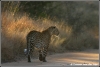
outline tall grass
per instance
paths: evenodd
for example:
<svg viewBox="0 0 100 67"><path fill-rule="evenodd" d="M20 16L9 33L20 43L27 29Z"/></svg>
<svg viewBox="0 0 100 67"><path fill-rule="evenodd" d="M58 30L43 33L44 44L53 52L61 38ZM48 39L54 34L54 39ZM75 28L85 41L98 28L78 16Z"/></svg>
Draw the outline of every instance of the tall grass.
<svg viewBox="0 0 100 67"><path fill-rule="evenodd" d="M23 49L26 48L26 35L27 35L29 31L33 30L42 31L46 29L51 26L55 26L54 25L59 29L60 33L59 37L54 37L54 35L51 39L50 48L49 46L49 51L51 51L51 52L56 50L56 51L60 52L56 49L60 49L60 46L66 38L70 35L71 31L71 28L66 25L65 24L62 20L62 22L54 22L48 18L44 18L36 20L33 19L28 17L29 16L25 14L21 15L13 16L13 14L8 12L3 12L2 15L2 27L1 31L2 29L1 35L2 33L1 44L2 51L1 55L2 54L1 58L2 56L2 62L10 61L15 60L22 56L24 56Z"/></svg>
<svg viewBox="0 0 100 67"><path fill-rule="evenodd" d="M24 48L26 48L26 35L27 35L29 31L33 30L40 31L40 32L46 29L51 26L55 26L59 29L60 33L60 35L58 37L52 36L49 48L49 53L54 52L62 52L68 50L82 50L88 48L98 48L99 46L98 30L96 30L98 28L91 30L92 31L86 30L84 28L84 32L79 33L78 37L77 35L76 37L72 32L72 28L65 23L66 22L61 21L57 21L55 22L51 20L48 18L44 18L36 20L33 19L35 18L31 18L26 14L18 14L15 16L13 16L13 14L9 12L2 12L2 21L1 38L1 61L3 62L16 61L16 60L21 58L25 58L25 56L23 52ZM34 51L34 56L33 56L34 58L36 54L37 56L37 52L35 51ZM94 32L95 31L95 34Z"/></svg>
<svg viewBox="0 0 100 67"><path fill-rule="evenodd" d="M2 2L2 18L1 41L1 62L6 62L19 60L21 58L26 58L24 54L23 49L26 48L26 35L27 35L29 31L33 30L42 31L46 29L51 26L55 26L59 29L60 33L61 34L57 37L53 36L51 39L50 45L49 48L49 53L56 52L62 52L68 50L81 50L91 48L99 48L99 36L98 32L99 32L98 26L90 28L92 29L86 29L86 27L83 28L83 32L80 32L76 35L72 33L73 29L73 28L70 27L72 26L68 26L67 23L63 22L64 21L57 21L57 19L54 21L53 21L49 18L38 18L36 21L34 18L30 18L28 14L22 13L17 14L20 10L19 5L20 7L20 2ZM69 19L73 18L77 19L78 18L77 11L73 13L76 15L71 15L73 14L69 11L73 9L69 9L70 8L71 4L70 3L68 7L65 8L69 8L68 9L67 11L65 10L61 10L65 12L66 14L66 11L70 17L68 18L64 17L63 19L63 15L62 16L63 20L64 18ZM63 6L60 7L60 8L53 12L51 13L58 16L61 14L61 11L59 15L59 9L62 9ZM85 17L88 15L85 15L81 14L84 15L80 18L80 22L82 21L83 24L83 18L85 23ZM95 19L98 18L89 17L89 19L94 19L92 22L93 25L96 22ZM36 57L37 53L37 51L34 51L34 56L32 57ZM76 26L80 25L82 23L77 23ZM91 12L89 15L91 16ZM94 13L93 13L94 17L95 16ZM64 7L66 5L65 3ZM77 4L76 8L78 6ZM23 7L22 5L21 9ZM71 19L70 21L68 23L70 23ZM50 6L45 6L48 7ZM87 14L88 10L86 13ZM80 16L80 11L79 14ZM77 17L72 17L75 16ZM87 22L87 17L86 20Z"/></svg>

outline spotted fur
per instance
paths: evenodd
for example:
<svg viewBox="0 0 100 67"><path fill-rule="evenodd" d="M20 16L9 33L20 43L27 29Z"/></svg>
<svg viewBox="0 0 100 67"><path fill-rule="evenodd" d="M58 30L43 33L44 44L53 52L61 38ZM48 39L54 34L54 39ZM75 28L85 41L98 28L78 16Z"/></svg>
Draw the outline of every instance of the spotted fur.
<svg viewBox="0 0 100 67"><path fill-rule="evenodd" d="M46 58L47 52L49 46L50 40L52 35L57 35L55 36L59 35L59 31L58 30L55 26L52 26L47 29L41 32L35 31L30 31L28 34L26 40L27 38L27 50L28 58L28 62L31 62L31 57L30 57L32 52L34 51L34 47L38 48L39 50L39 60L45 62L46 62Z"/></svg>

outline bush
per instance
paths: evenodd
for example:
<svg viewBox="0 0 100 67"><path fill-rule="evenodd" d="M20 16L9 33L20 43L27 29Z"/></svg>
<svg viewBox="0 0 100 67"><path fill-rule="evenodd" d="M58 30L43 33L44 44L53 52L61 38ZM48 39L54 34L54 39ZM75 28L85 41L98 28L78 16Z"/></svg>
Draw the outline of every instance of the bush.
<svg viewBox="0 0 100 67"><path fill-rule="evenodd" d="M70 36L70 38L64 41L62 45L64 47L66 48L64 49L71 50L82 50L91 48L95 48L98 49L99 45L99 40L92 35L85 31L86 32L78 33L80 35L74 35Z"/></svg>
<svg viewBox="0 0 100 67"><path fill-rule="evenodd" d="M40 31L40 32L46 29L51 26L55 26L54 25L59 29L60 33L61 34L57 37L54 37L54 35L51 39L51 44L50 42L49 52L63 52L67 50L82 50L87 48L93 48L98 49L99 45L99 38L98 34L99 30L99 16L98 7L99 3L90 1L88 2L73 2L75 1L69 2L44 2L34 2L28 1L30 2L24 1L26 2L16 1L6 1L8 2L3 2L1 3L2 7L2 22L1 43L1 56L2 62L14 61L21 57L21 58L26 56L24 55L23 50L25 47L26 49L26 36L29 31L33 30ZM34 51L34 56L33 58L37 56L37 52ZM35 5L32 5L33 4ZM64 21L61 21L62 20Z"/></svg>
<svg viewBox="0 0 100 67"><path fill-rule="evenodd" d="M60 48L60 44L65 40L65 36L66 38L69 34L70 36L71 30L70 26L69 28L64 22L59 23L61 22L54 22L50 20L48 19L50 18L45 19L47 18L44 18L36 20L29 18L28 15L25 14L21 16L17 14L17 16L13 16L12 13L4 12L2 14L2 32L0 33L2 33L1 37L2 35L1 42L1 47L2 51L1 52L2 54L1 59L2 57L2 62L10 61L15 60L16 60L21 57L23 56L24 58L25 56L23 52L24 48L26 48L26 36L29 31L33 30L42 31L46 29L51 26L55 26L54 25L59 29L60 33L61 34L57 37L53 36L51 39L50 47L49 48L49 52L55 51L58 52L61 50L58 50L63 48ZM35 58L37 53L35 51L34 56Z"/></svg>

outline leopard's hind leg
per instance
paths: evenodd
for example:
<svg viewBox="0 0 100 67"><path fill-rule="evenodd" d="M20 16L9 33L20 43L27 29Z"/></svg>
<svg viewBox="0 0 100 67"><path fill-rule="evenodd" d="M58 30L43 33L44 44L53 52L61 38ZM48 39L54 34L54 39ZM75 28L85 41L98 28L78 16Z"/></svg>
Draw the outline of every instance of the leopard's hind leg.
<svg viewBox="0 0 100 67"><path fill-rule="evenodd" d="M39 60L42 61L42 52L43 51L39 50Z"/></svg>
<svg viewBox="0 0 100 67"><path fill-rule="evenodd" d="M42 60L43 62L47 62L46 57L48 49L48 46L47 46L45 47L44 47L42 55Z"/></svg>
<svg viewBox="0 0 100 67"><path fill-rule="evenodd" d="M31 46L30 39L27 38L27 54L28 62L31 62Z"/></svg>

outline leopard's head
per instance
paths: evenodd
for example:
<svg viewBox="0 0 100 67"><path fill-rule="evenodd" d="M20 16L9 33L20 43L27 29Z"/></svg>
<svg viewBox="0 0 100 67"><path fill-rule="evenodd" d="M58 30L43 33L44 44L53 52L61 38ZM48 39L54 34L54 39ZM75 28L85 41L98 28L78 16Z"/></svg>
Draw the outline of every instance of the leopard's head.
<svg viewBox="0 0 100 67"><path fill-rule="evenodd" d="M49 30L51 35L55 35L58 36L59 35L59 31L56 26L52 26L48 28L50 29Z"/></svg>

